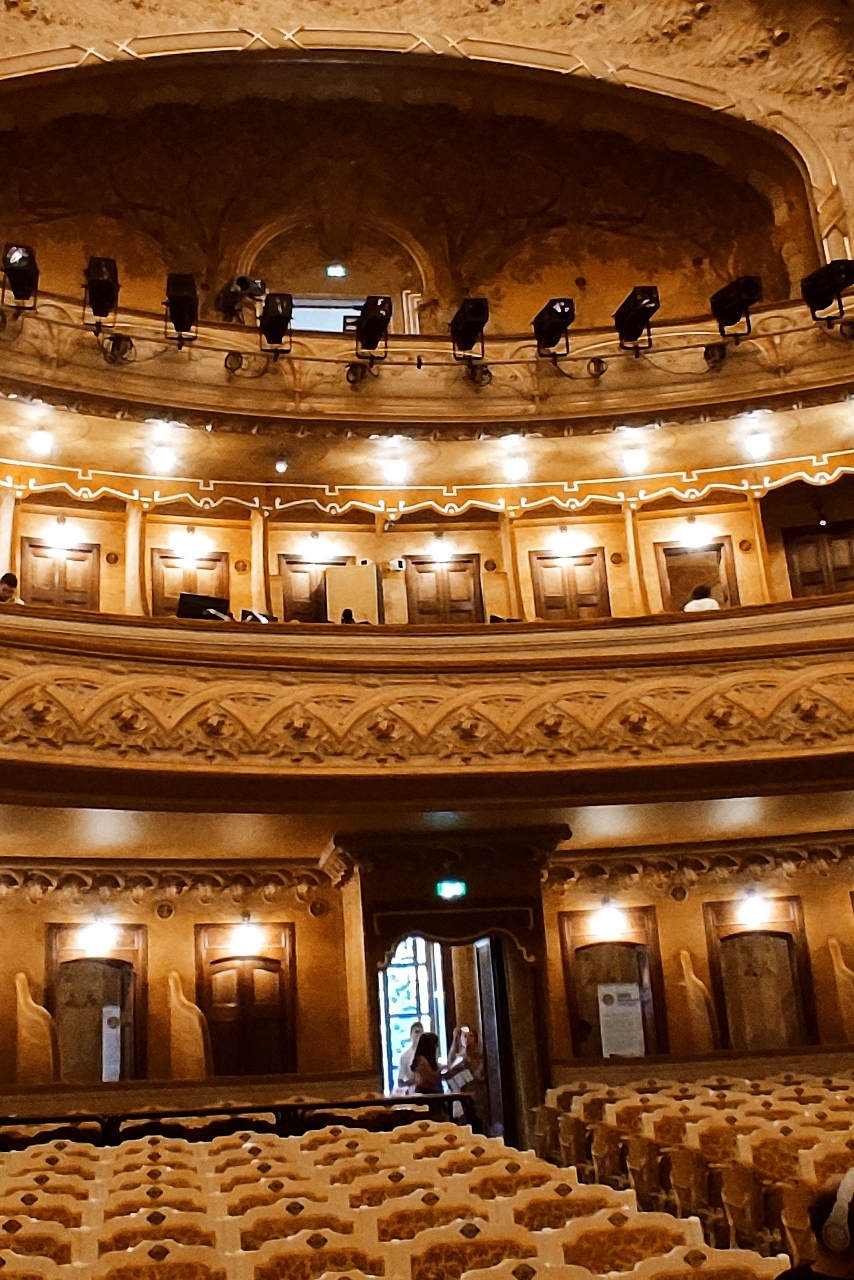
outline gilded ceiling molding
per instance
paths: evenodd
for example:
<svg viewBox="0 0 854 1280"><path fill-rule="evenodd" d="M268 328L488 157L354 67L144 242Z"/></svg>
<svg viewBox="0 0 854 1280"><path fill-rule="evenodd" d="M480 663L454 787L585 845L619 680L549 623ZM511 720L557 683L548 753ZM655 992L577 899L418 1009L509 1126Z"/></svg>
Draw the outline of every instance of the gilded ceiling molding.
<svg viewBox="0 0 854 1280"><path fill-rule="evenodd" d="M514 633L430 638L387 635L376 641L323 641L315 634L278 634L268 643L231 632L212 637L230 656L205 655L194 634L163 627L118 628L11 619L0 627L0 757L7 767L23 761L124 770L214 771L265 776L421 775L426 772L627 770L640 766L812 759L854 751L854 649L849 614L842 607L827 624L817 610L808 629L801 610L785 611L767 622L754 614L736 621L728 640L727 625L689 632L685 623L573 633L553 629L541 639L522 629L515 647Z"/></svg>
<svg viewBox="0 0 854 1280"><path fill-rule="evenodd" d="M559 894L597 894L625 891L636 888L682 901L692 889L749 885L768 880L790 880L803 875L828 876L838 869L849 875L854 856L854 836L835 834L826 836L782 837L776 840L746 840L717 844L684 845L677 848L654 847L596 852L559 850L550 858L546 878L548 888Z"/></svg>
<svg viewBox="0 0 854 1280"><path fill-rule="evenodd" d="M237 907L288 902L317 916L329 909L321 893L331 885L327 876L314 865L296 863L251 867L243 860L239 869L213 864L137 862L131 867L126 860L88 862L67 860L33 863L17 858L0 860L0 900L22 896L34 904L46 899L68 906L99 906L123 903L156 907L158 914L166 918L180 905L200 906L232 904Z"/></svg>

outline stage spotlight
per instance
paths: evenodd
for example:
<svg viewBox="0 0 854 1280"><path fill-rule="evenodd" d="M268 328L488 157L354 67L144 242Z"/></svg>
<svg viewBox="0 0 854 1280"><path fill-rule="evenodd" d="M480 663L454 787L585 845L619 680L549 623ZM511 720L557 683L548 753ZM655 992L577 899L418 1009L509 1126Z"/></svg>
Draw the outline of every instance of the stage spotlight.
<svg viewBox="0 0 854 1280"><path fill-rule="evenodd" d="M572 298L552 298L533 319L532 324L537 344L537 356L549 357L556 360L569 354L569 341L568 330L575 318L575 304ZM558 352L554 350L562 341L564 345L562 351Z"/></svg>
<svg viewBox="0 0 854 1280"><path fill-rule="evenodd" d="M7 288L11 291L15 305L30 303L30 309L35 308L39 278L39 271L34 251L30 246L11 243L6 243L2 261L3 274L2 301L5 305Z"/></svg>
<svg viewBox="0 0 854 1280"><path fill-rule="evenodd" d="M169 322L175 331L179 348L186 342L194 340L197 335L194 331L198 321L198 297L196 283L193 275L182 273L169 273L167 278L165 306L166 312L166 336L171 339L168 329Z"/></svg>
<svg viewBox="0 0 854 1280"><path fill-rule="evenodd" d="M736 339L751 332L750 307L763 299L762 280L757 276L742 276L734 280L713 294L710 300L710 306L713 317L717 321L721 335L726 336L727 330L733 328L743 320L745 324L744 332L734 335Z"/></svg>
<svg viewBox="0 0 854 1280"><path fill-rule="evenodd" d="M266 294L258 323L259 329L259 343L262 351L273 351L275 360L282 354L289 353L292 345L291 330L293 307L293 297L288 293L274 293Z"/></svg>
<svg viewBox="0 0 854 1280"><path fill-rule="evenodd" d="M132 338L125 334L109 334L100 345L103 357L106 363L113 365L130 362L134 358L135 350Z"/></svg>
<svg viewBox="0 0 854 1280"><path fill-rule="evenodd" d="M854 259L835 259L801 280L801 292L814 320L826 320L830 328L836 316L821 315L835 305L837 317L842 318L845 314L842 295L844 291L854 286Z"/></svg>
<svg viewBox="0 0 854 1280"><path fill-rule="evenodd" d="M592 378L597 381L603 377L607 370L607 362L602 356L596 356L591 358L587 361L586 368L588 375Z"/></svg>
<svg viewBox="0 0 854 1280"><path fill-rule="evenodd" d="M646 349L652 348L650 325L651 318L660 308L659 290L653 284L634 287L618 308L613 317L618 335L620 348L633 350L637 356L640 350L639 343L641 336L646 333Z"/></svg>
<svg viewBox="0 0 854 1280"><path fill-rule="evenodd" d="M382 342L384 352L383 356L371 355L374 360L384 358L388 343L388 330L393 310L392 297L373 295L367 297L356 320L355 327L357 356L363 352L375 353Z"/></svg>
<svg viewBox="0 0 854 1280"><path fill-rule="evenodd" d="M489 318L489 308L488 299L481 297L464 298L450 325L450 331L452 342L454 359L459 360L478 358L482 359L484 355L484 330ZM478 357L467 356L459 353L470 353L479 342L480 352Z"/></svg>
<svg viewBox="0 0 854 1280"><path fill-rule="evenodd" d="M89 260L84 273L84 320L87 308L95 318L94 327L96 334L100 332L104 321L112 316L114 324L118 304L119 284L117 265L115 260L109 258L92 256Z"/></svg>
<svg viewBox="0 0 854 1280"><path fill-rule="evenodd" d="M243 353L236 351L228 351L224 359L224 367L230 373L237 373L243 368L245 360Z"/></svg>
<svg viewBox="0 0 854 1280"><path fill-rule="evenodd" d="M706 345L703 349L703 357L710 371L717 372L722 368L727 356L727 347L725 343L713 343Z"/></svg>

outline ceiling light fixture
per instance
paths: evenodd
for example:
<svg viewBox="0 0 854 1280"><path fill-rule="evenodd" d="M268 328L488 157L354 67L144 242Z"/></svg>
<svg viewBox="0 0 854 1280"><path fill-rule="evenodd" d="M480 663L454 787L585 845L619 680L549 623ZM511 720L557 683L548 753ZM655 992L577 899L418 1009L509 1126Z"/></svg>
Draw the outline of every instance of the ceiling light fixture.
<svg viewBox="0 0 854 1280"><path fill-rule="evenodd" d="M292 332L293 298L290 293L274 292L266 295L258 322L260 347L262 351L272 352L274 361L279 359L282 355L289 354L292 348Z"/></svg>
<svg viewBox="0 0 854 1280"><path fill-rule="evenodd" d="M90 324L97 337L103 328L115 324L119 292L119 281L116 261L110 258L93 256L89 258L84 274L83 318L85 323ZM93 319L87 321L87 310Z"/></svg>
<svg viewBox="0 0 854 1280"><path fill-rule="evenodd" d="M39 271L34 250L30 246L12 243L6 243L2 260L2 292L0 292L0 303L8 306L6 297L7 289L11 292L16 309L34 309L36 305L39 279Z"/></svg>
<svg viewBox="0 0 854 1280"><path fill-rule="evenodd" d="M504 459L503 464L504 478L511 483L516 483L524 481L527 477L529 473L529 464L527 459L520 455L517 454L508 456Z"/></svg>
<svg viewBox="0 0 854 1280"><path fill-rule="evenodd" d="M829 328L833 326L836 319L842 319L845 315L842 294L854 285L854 259L834 259L825 265L801 280L801 294L814 320L824 320ZM835 315L823 314L835 307Z"/></svg>
<svg viewBox="0 0 854 1280"><path fill-rule="evenodd" d="M279 475L286 473L288 469L288 461L284 457L280 457L275 462L275 470Z"/></svg>
<svg viewBox="0 0 854 1280"><path fill-rule="evenodd" d="M42 427L30 433L28 440L28 445L31 452L36 456L40 458L45 458L49 457L53 450L55 442L54 437L51 432Z"/></svg>
<svg viewBox="0 0 854 1280"><path fill-rule="evenodd" d="M150 460L152 468L156 474L165 474L174 470L177 462L177 458L174 450L167 445L160 444L153 448L150 453Z"/></svg>
<svg viewBox="0 0 854 1280"><path fill-rule="evenodd" d="M641 446L633 445L626 448L622 451L622 461L624 469L631 474L641 474L645 472L649 461L649 456L646 450Z"/></svg>

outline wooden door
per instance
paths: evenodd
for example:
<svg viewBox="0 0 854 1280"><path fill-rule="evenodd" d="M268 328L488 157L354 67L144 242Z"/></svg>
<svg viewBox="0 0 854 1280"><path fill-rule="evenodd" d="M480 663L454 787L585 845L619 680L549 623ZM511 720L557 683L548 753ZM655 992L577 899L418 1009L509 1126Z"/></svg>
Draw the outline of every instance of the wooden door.
<svg viewBox="0 0 854 1280"><path fill-rule="evenodd" d="M593 943L577 948L573 957L578 1008L576 1053L582 1057L600 1058L603 1052L600 1022L599 987L603 984L626 984L637 986L641 1002L645 1052L656 1053L656 1030L648 949L645 945L632 942L613 941Z"/></svg>
<svg viewBox="0 0 854 1280"><path fill-rule="evenodd" d="M448 563L440 563L428 556L415 556L407 559L406 584L409 622L440 625L483 622L484 616L480 572L480 557L475 555L453 557Z"/></svg>
<svg viewBox="0 0 854 1280"><path fill-rule="evenodd" d="M20 587L22 599L28 604L98 611L99 605L100 544L84 544L69 550L57 549L38 539L21 538L21 582Z"/></svg>
<svg viewBox="0 0 854 1280"><path fill-rule="evenodd" d="M710 587L712 596L723 609L740 604L731 540L730 536L722 536L701 547L686 547L679 543L656 543L655 548L664 611L681 611L689 599L694 588L701 585Z"/></svg>
<svg viewBox="0 0 854 1280"><path fill-rule="evenodd" d="M227 599L229 595L229 560L227 552L210 552L190 559L169 549L152 549L152 611L154 616L172 616L176 613L179 595L183 592Z"/></svg>
<svg viewBox="0 0 854 1280"><path fill-rule="evenodd" d="M611 613L603 548L593 548L582 554L562 556L546 551L530 551L529 556L537 618L548 621L608 617Z"/></svg>
<svg viewBox="0 0 854 1280"><path fill-rule="evenodd" d="M793 597L797 598L854 592L854 528L842 525L829 527L824 531L806 530L783 530L784 542Z"/></svg>
<svg viewBox="0 0 854 1280"><path fill-rule="evenodd" d="M282 616L285 621L314 622L327 622L326 569L331 566L348 564L347 557L336 557L317 562L307 561L300 557L279 554L278 561L282 584Z"/></svg>
<svg viewBox="0 0 854 1280"><path fill-rule="evenodd" d="M788 1048L802 1044L806 1041L802 998L797 974L794 941L789 933L756 931L733 934L720 940L720 963L727 1025L732 1049L741 1052L758 1052Z"/></svg>
<svg viewBox="0 0 854 1280"><path fill-rule="evenodd" d="M214 1072L218 1075L253 1075L280 1074L286 1070L285 1053L283 980L281 960L253 955L253 957L227 957L210 963L209 987L210 997L205 1011L210 1033Z"/></svg>

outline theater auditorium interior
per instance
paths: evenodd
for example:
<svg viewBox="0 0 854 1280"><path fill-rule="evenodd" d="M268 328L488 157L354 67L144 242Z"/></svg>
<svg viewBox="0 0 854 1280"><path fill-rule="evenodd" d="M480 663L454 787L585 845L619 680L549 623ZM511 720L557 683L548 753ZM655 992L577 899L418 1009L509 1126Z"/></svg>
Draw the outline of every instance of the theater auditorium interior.
<svg viewBox="0 0 854 1280"><path fill-rule="evenodd" d="M0 18L0 1270L8 1280L589 1280L770 1280L800 1263L854 1278L849 1229L854 1145L854 7L845 0L295 0L4 0ZM810 1205L829 1184L832 1205L811 1228Z"/></svg>

